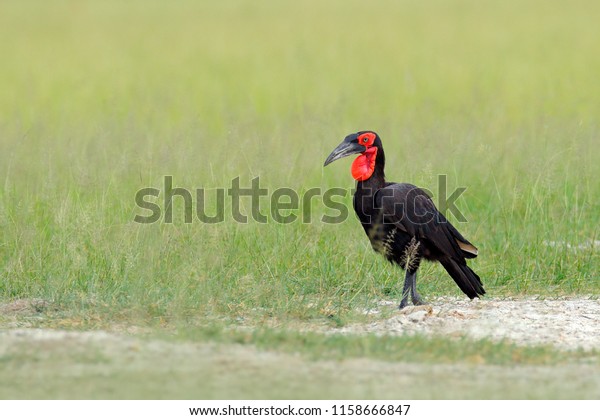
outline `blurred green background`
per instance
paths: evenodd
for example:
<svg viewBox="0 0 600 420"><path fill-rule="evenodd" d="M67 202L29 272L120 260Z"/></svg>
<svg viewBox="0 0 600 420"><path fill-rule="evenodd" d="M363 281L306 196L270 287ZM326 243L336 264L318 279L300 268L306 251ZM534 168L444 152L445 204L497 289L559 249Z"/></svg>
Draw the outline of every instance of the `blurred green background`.
<svg viewBox="0 0 600 420"><path fill-rule="evenodd" d="M163 323L193 317L241 318L261 324L266 319L336 319L341 324L382 298L397 300L403 275L374 254L354 216L338 226L318 222L326 210L316 198L313 224L236 224L229 218L219 225L187 224L178 216L173 224L134 224L136 191L145 187L163 188L163 176L172 174L175 186L187 188L227 188L236 176L246 188L256 175L264 188L291 187L300 193L310 188L353 187L348 160L322 169L323 160L346 134L363 129L377 130L385 144L389 180L415 183L436 193L438 174L447 174L449 191L461 186L469 188L456 204L469 222L457 226L481 251L473 265L491 296L599 294L598 265L599 180L600 50L599 3L595 1L344 1L222 1L2 1L0 13L0 299L41 298L88 320L117 318L134 323ZM419 286L425 298L461 293L438 266L423 267ZM181 216L183 201L175 201L175 214ZM268 215L270 202L264 200L260 208Z"/></svg>

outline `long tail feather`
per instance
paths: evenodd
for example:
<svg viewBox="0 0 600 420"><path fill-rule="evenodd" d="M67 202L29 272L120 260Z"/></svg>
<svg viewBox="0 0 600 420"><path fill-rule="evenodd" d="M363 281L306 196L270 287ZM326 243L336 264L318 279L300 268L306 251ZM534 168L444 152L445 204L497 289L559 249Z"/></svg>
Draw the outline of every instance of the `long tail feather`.
<svg viewBox="0 0 600 420"><path fill-rule="evenodd" d="M450 259L439 260L449 274L454 280L461 290L471 299L485 294L482 283L478 275L470 268L465 264L460 264L449 258Z"/></svg>

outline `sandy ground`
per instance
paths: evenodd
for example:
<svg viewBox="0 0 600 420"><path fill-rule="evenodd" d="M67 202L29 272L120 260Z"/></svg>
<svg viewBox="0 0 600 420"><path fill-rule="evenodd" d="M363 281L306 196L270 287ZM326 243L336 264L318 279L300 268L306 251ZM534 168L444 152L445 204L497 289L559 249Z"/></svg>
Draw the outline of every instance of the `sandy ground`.
<svg viewBox="0 0 600 420"><path fill-rule="evenodd" d="M245 345L224 345L204 343L186 343L144 339L101 331L87 332L71 332L35 329L0 330L0 398L129 399L414 399L514 399L541 398L596 399L600 397L600 367L596 364L576 364L553 366L446 364L393 363L366 359L328 360L308 360L301 355L264 351Z"/></svg>
<svg viewBox="0 0 600 420"><path fill-rule="evenodd" d="M328 360L310 360L300 355L259 350L251 346L172 341L143 338L137 335L98 331L81 332L17 327L10 319L17 315L33 315L45 303L16 301L0 306L3 323L0 331L0 398L65 398L276 399L320 399L404 399L473 398L477 399L566 398L600 398L600 366L594 361L551 366L454 364L395 363L366 359ZM561 349L600 349L600 301L596 299L537 300L533 299L473 301L443 298L426 306L406 308L376 322L323 330L327 333L362 334L424 334L511 340L520 344L550 344ZM396 303L382 301L377 311L386 311Z"/></svg>
<svg viewBox="0 0 600 420"><path fill-rule="evenodd" d="M548 344L566 350L581 348L586 350L600 349L600 300L591 298L543 299L530 298L509 300L505 299L497 299L473 300L453 298L440 298L429 305L407 307L386 319L367 324L350 325L335 331L354 334L360 333L395 334L417 334L452 336L466 336L477 339L488 338L495 340L508 340L520 345ZM396 302L385 302L380 302L381 309L396 306Z"/></svg>

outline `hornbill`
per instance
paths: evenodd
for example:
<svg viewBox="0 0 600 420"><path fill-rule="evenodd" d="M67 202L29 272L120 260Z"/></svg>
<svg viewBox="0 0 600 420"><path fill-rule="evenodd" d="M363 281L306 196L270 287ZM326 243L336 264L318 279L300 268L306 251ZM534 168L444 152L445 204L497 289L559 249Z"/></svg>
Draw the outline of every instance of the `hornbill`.
<svg viewBox="0 0 600 420"><path fill-rule="evenodd" d="M362 131L348 135L332 152L325 161L324 167L336 160L354 154L359 154L351 166L351 172L357 183L352 205L369 239L374 250L384 255L389 261L402 267L406 272L400 309L407 305L409 292L414 305L421 305L425 303L416 290L416 274L422 259L440 262L462 291L471 299L485 294L482 283L478 275L466 265L466 259L475 258L478 253L477 248L461 235L453 225L438 211L430 197L421 189L411 184L386 182L384 173L385 157L381 139L374 131Z"/></svg>

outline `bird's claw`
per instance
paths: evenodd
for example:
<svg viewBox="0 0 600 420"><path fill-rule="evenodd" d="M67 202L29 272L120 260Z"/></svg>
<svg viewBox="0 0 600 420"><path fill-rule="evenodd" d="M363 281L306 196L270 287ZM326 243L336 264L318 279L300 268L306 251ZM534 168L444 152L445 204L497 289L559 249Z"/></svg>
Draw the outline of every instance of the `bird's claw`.
<svg viewBox="0 0 600 420"><path fill-rule="evenodd" d="M427 303L427 302L423 300L421 296L417 294L416 293L413 297L412 295L412 301L415 306L419 306L426 305Z"/></svg>
<svg viewBox="0 0 600 420"><path fill-rule="evenodd" d="M414 306L421 306L429 304L419 296L414 296L416 297L412 297L412 302ZM404 298L400 303L398 308L401 310L408 306L408 298Z"/></svg>

